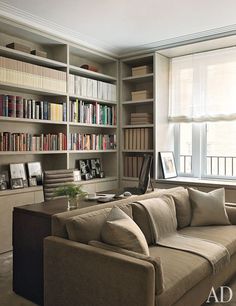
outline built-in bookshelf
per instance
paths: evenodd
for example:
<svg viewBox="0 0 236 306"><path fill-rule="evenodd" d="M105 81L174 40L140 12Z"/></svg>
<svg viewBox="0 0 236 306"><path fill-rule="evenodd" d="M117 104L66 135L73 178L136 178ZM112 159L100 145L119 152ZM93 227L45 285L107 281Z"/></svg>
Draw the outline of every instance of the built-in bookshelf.
<svg viewBox="0 0 236 306"><path fill-rule="evenodd" d="M118 102L118 60L105 54L94 51L23 26L7 21L10 25L9 27L3 26L0 35L0 167L0 171L7 170L10 163L25 163L33 161L40 161L44 170L78 168L78 159L99 158L106 177L99 182L99 178L89 181L81 181L85 186L89 185L89 190L100 191L106 190L104 182L112 181L108 189L114 189L118 187L118 149L119 142L117 100ZM38 56L6 47L6 45L13 42L27 46L32 50L36 49L47 53L47 57ZM71 142L71 135L77 135L81 142L76 143L72 151ZM82 141L86 145L81 145Z"/></svg>

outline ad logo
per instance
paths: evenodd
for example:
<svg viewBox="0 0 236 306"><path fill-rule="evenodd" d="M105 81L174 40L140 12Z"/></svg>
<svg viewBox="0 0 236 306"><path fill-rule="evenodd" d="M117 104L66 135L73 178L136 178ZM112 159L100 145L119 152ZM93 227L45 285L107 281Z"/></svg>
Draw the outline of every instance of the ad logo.
<svg viewBox="0 0 236 306"><path fill-rule="evenodd" d="M219 289L219 294L217 295L215 290L214 287L212 287L207 300L206 303L212 303L214 301L216 303L227 303L231 301L233 296L233 293L231 288L227 286L221 286Z"/></svg>

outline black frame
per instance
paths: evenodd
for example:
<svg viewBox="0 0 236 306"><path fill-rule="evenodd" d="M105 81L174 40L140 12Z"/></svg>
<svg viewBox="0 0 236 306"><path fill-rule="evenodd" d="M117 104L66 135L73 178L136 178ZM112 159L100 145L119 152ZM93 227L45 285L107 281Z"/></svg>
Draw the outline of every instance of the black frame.
<svg viewBox="0 0 236 306"><path fill-rule="evenodd" d="M27 178L26 174L25 167L24 163L14 163L10 164L10 173L11 179L15 179L22 178L22 180L26 180ZM23 173L21 174L24 176L17 176L13 175L14 169L15 167L19 167L17 168L21 167L23 169L21 169Z"/></svg>
<svg viewBox="0 0 236 306"><path fill-rule="evenodd" d="M175 160L174 155L172 151L162 151L164 152L159 152L159 153L161 164L163 176L165 179L177 177L177 174Z"/></svg>
<svg viewBox="0 0 236 306"><path fill-rule="evenodd" d="M11 180L11 188L14 189L19 189L24 188L24 186L23 179L21 178L14 178L12 179ZM18 185L14 185L14 182L18 182Z"/></svg>

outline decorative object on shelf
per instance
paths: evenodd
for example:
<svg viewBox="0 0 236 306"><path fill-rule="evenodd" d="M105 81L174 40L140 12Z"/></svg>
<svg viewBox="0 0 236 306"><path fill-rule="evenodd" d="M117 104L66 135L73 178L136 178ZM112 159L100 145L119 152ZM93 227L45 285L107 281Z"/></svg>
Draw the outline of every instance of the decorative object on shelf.
<svg viewBox="0 0 236 306"><path fill-rule="evenodd" d="M133 91L131 92L132 100L132 101L136 101L143 100L150 98L150 93L146 90L143 90L139 91Z"/></svg>
<svg viewBox="0 0 236 306"><path fill-rule="evenodd" d="M82 159L84 160L79 160L79 168L81 172L81 176L83 180L89 180L93 178L93 176L91 172L91 168L90 161L89 159Z"/></svg>
<svg viewBox="0 0 236 306"><path fill-rule="evenodd" d="M1 171L0 174L0 190L4 190L8 189L9 185L9 176L8 171Z"/></svg>
<svg viewBox="0 0 236 306"><path fill-rule="evenodd" d="M144 66L133 67L132 70L132 76L141 76L146 74L151 73L151 67L150 67L147 65L142 65Z"/></svg>
<svg viewBox="0 0 236 306"><path fill-rule="evenodd" d="M36 185L42 185L42 170L41 163L39 162L28 162L27 165L29 179L31 178L35 178L36 180Z"/></svg>
<svg viewBox="0 0 236 306"><path fill-rule="evenodd" d="M73 173L75 183L76 182L81 181L81 171L79 170L74 170Z"/></svg>
<svg viewBox="0 0 236 306"><path fill-rule="evenodd" d="M14 164L10 164L10 173L11 179L20 179L20 178L24 181L28 180L27 179L26 174L25 167L23 163L12 163ZM23 185L23 182L22 183Z"/></svg>
<svg viewBox="0 0 236 306"><path fill-rule="evenodd" d="M68 210L76 209L78 206L78 201L83 198L88 194L82 190L82 185L70 184L60 187L55 190L55 196L66 196L68 200Z"/></svg>
<svg viewBox="0 0 236 306"><path fill-rule="evenodd" d="M36 50L31 50L31 52L30 53L37 56L47 58L47 52L39 50L34 49Z"/></svg>
<svg viewBox="0 0 236 306"><path fill-rule="evenodd" d="M24 188L27 188L28 186L28 180L26 179L27 180L23 180L23 184Z"/></svg>
<svg viewBox="0 0 236 306"><path fill-rule="evenodd" d="M90 160L91 168L91 172L93 176L93 178L100 178L101 168L101 166L100 159L98 158L94 159L92 159Z"/></svg>
<svg viewBox="0 0 236 306"><path fill-rule="evenodd" d="M105 172L104 171L100 171L99 176L101 178L105 178Z"/></svg>
<svg viewBox="0 0 236 306"><path fill-rule="evenodd" d="M80 68L81 68L95 72L99 72L98 71L97 67L91 65L85 64L81 65Z"/></svg>
<svg viewBox="0 0 236 306"><path fill-rule="evenodd" d="M163 177L166 179L167 178L172 178L177 177L177 173L175 163L174 156L173 152L169 151L165 152L159 152L160 159L163 173Z"/></svg>
<svg viewBox="0 0 236 306"><path fill-rule="evenodd" d="M37 182L36 177L30 177L29 180L29 185L30 187L37 186Z"/></svg>
<svg viewBox="0 0 236 306"><path fill-rule="evenodd" d="M21 178L14 178L12 179L11 180L11 188L13 189L17 189L24 188L24 186L23 179Z"/></svg>
<svg viewBox="0 0 236 306"><path fill-rule="evenodd" d="M31 49L30 47L25 45L13 42L8 44L7 43L6 47L9 48L19 51L27 53L30 53Z"/></svg>

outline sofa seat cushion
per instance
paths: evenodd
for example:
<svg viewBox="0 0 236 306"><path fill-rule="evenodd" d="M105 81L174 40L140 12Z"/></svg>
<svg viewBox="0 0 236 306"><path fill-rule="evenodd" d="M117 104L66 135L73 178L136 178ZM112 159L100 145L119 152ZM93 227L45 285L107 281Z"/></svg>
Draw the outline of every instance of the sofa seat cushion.
<svg viewBox="0 0 236 306"><path fill-rule="evenodd" d="M162 266L163 280L164 291L161 295L157 296L156 301L158 306L169 306L173 304L187 292L201 281L212 273L212 269L210 263L206 259L202 257L188 252L157 246L149 247L150 256L159 258Z"/></svg>
<svg viewBox="0 0 236 306"><path fill-rule="evenodd" d="M213 226L191 227L187 227L183 229L182 229L178 232L181 234L204 239L212 241L220 244L227 248L231 256L236 252L236 226L234 225L227 225L223 226Z"/></svg>

